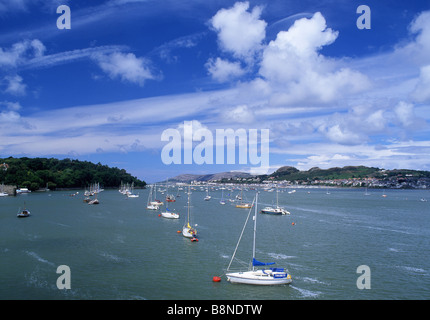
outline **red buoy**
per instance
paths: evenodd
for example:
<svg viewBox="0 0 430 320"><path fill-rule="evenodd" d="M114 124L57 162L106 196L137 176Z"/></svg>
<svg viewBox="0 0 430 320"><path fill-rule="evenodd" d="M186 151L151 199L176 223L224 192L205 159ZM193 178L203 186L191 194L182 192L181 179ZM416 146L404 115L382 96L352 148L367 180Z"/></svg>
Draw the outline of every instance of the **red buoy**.
<svg viewBox="0 0 430 320"><path fill-rule="evenodd" d="M220 282L221 281L221 277L215 276L213 278L213 282Z"/></svg>
<svg viewBox="0 0 430 320"><path fill-rule="evenodd" d="M158 217L161 217L161 214L159 214Z"/></svg>

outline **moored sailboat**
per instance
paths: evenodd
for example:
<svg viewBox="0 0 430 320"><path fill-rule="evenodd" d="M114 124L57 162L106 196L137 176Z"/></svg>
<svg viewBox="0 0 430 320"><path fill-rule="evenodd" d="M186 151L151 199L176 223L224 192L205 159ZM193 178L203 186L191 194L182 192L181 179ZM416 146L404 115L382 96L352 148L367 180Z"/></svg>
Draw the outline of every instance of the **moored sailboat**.
<svg viewBox="0 0 430 320"><path fill-rule="evenodd" d="M253 204L248 203L244 202L243 201L243 185L241 189L241 194L239 200L240 198L240 203L236 204L236 208L243 208L247 209L252 208Z"/></svg>
<svg viewBox="0 0 430 320"><path fill-rule="evenodd" d="M231 265L233 261L244 231L252 210L250 209L246 220L239 239L230 262L228 266L226 275L229 282L234 283L261 285L275 285L288 284L292 282L291 276L285 268L274 268L272 267L268 268L256 269L256 267L261 266L273 265L273 262L265 263L259 261L255 259L256 245L256 237L257 215L258 192L255 198L255 207L253 219L254 221L254 226L252 260L249 268L247 271L229 272Z"/></svg>
<svg viewBox="0 0 430 320"><path fill-rule="evenodd" d="M279 206L278 201L278 187L276 187L276 207L267 207L263 208L260 212L264 214L279 215L286 215L291 213L285 209L284 208Z"/></svg>
<svg viewBox="0 0 430 320"><path fill-rule="evenodd" d="M160 206L153 204L152 197L153 190L153 186L151 184L150 189L150 191L148 197L148 201L146 209L151 210L158 210Z"/></svg>
<svg viewBox="0 0 430 320"><path fill-rule="evenodd" d="M197 230L191 226L190 221L191 210L190 209L190 196L191 194L190 187L188 187L188 194L187 213L187 220L186 220L182 230L182 235L187 238L191 238L191 241L198 241L197 236Z"/></svg>
<svg viewBox="0 0 430 320"><path fill-rule="evenodd" d="M179 219L179 214L171 211L168 206L168 205L170 201L167 201L166 203L166 207L165 211L161 212L161 216L168 219Z"/></svg>
<svg viewBox="0 0 430 320"><path fill-rule="evenodd" d="M29 210L27 208L26 210L25 203L24 201L24 209L17 214L17 216L18 218L29 217L31 214Z"/></svg>

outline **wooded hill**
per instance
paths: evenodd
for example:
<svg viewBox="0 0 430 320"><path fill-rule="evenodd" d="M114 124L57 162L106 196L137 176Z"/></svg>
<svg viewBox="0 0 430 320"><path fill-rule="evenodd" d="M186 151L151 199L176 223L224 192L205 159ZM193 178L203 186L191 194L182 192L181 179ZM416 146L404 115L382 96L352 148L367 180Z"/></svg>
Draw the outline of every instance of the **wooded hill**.
<svg viewBox="0 0 430 320"><path fill-rule="evenodd" d="M94 183L99 183L103 188L119 187L121 183L134 183L134 187L144 187L147 183L132 176L123 169L118 168L100 164L96 164L86 161L73 160L69 158L61 160L53 158L16 158L10 157L8 158L0 158L0 184L11 185L15 185L18 187L26 187L33 191L38 189L47 187L52 190L59 188L84 188Z"/></svg>

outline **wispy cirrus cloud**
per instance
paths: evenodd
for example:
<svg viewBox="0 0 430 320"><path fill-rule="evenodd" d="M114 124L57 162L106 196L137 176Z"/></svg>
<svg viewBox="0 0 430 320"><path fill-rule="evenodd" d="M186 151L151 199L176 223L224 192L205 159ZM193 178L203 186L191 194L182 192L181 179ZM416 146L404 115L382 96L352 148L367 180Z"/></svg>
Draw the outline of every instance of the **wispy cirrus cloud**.
<svg viewBox="0 0 430 320"><path fill-rule="evenodd" d="M129 49L126 46L112 45L109 46L103 46L86 48L82 49L78 49L45 55L38 56L31 59L26 60L21 63L20 69L27 69L48 68L67 63L71 63L83 59L91 59L95 56L100 55L106 55L111 54L116 52L120 52Z"/></svg>

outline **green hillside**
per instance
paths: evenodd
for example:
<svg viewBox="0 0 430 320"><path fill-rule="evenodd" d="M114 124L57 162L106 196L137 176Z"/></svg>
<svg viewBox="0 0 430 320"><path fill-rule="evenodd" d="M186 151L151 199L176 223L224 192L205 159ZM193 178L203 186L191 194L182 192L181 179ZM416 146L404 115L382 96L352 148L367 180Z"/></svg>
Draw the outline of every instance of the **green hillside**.
<svg viewBox="0 0 430 320"><path fill-rule="evenodd" d="M133 183L137 187L144 187L147 183L132 176L123 169L115 168L111 168L106 165L92 163L87 161L83 161L68 159L61 160L53 158L16 158L11 157L7 158L0 158L0 184L11 185L15 185L18 187L26 187L33 191L48 186L49 189L64 188L84 188L93 183L98 183L105 188L114 187L119 187L121 183Z"/></svg>
<svg viewBox="0 0 430 320"><path fill-rule="evenodd" d="M428 171L413 170L407 169L400 169L386 170L374 167L354 166L337 167L326 169L321 169L317 167L314 167L308 170L302 171L290 166L285 166L280 168L270 175L260 176L261 180L271 179L275 180L302 181L325 180L364 178L372 178L384 180L394 178L430 178L430 172Z"/></svg>

